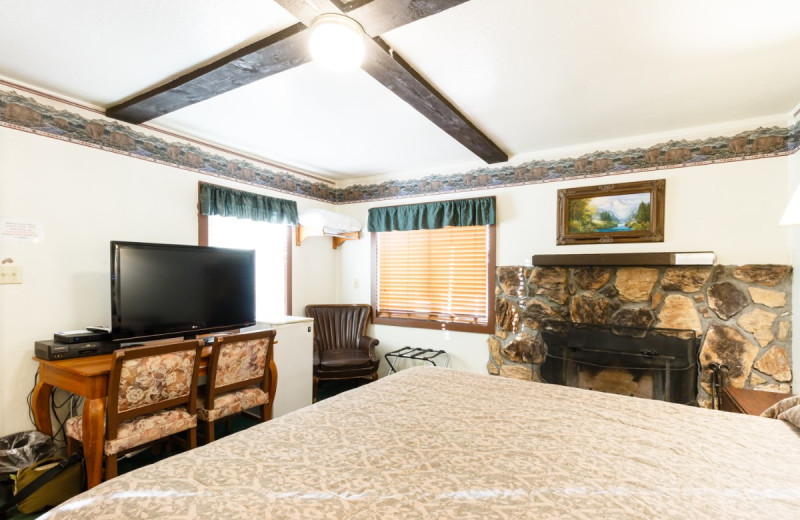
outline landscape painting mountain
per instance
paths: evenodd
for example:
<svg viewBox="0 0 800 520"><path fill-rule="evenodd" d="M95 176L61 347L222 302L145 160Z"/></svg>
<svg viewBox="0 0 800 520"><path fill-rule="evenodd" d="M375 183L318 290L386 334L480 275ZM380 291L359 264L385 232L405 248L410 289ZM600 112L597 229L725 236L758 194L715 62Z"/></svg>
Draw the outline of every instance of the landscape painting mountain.
<svg viewBox="0 0 800 520"><path fill-rule="evenodd" d="M641 230L646 230L650 228L650 192L576 199L570 202L569 210L568 231L574 233L611 232Z"/></svg>

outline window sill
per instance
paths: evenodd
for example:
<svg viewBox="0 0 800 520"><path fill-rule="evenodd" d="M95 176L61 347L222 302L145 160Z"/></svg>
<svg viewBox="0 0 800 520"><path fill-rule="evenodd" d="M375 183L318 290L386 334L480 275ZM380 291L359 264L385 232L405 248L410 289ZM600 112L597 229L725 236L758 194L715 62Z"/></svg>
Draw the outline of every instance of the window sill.
<svg viewBox="0 0 800 520"><path fill-rule="evenodd" d="M372 322L377 325L383 325L441 330L487 334L494 334L494 329L493 325L449 322L430 320L399 318L392 318L376 316Z"/></svg>

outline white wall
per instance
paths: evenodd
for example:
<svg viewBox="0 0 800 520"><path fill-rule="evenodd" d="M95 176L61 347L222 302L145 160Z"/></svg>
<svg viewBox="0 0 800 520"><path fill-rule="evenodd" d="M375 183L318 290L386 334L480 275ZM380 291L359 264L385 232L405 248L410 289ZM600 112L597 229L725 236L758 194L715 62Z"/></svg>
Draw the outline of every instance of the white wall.
<svg viewBox="0 0 800 520"><path fill-rule="evenodd" d="M792 291L793 295L800 295L800 226L794 226L788 227L789 243L791 254L791 263L793 267L793 280ZM787 204L795 189L800 188L800 151L789 157L788 164L788 184L785 196L785 201ZM792 347L793 352L792 359L792 370L795 378L800 377L800 349L795 350L794 346L799 344L795 338L800 338L797 334L798 327L800 327L800 312L794 311L792 318ZM793 381L793 392L798 393L798 387L797 383ZM795 304L795 309L799 308Z"/></svg>
<svg viewBox="0 0 800 520"><path fill-rule="evenodd" d="M52 332L81 328L89 324L110 324L109 241L116 240L192 244L197 244L197 184L199 179L285 198L291 197L231 183L192 172L0 127L0 217L37 221L44 233L39 243L0 241L0 258L11 258L23 269L23 285L0 285L0 435L31 428L26 399L34 383L33 343L37 340L52 339ZM296 314L308 303L335 300L335 260L329 242L309 239L293 251L293 309ZM300 208L316 205L305 199L296 199Z"/></svg>
<svg viewBox="0 0 800 520"><path fill-rule="evenodd" d="M535 254L551 254L672 251L714 251L720 264L733 265L760 263L788 264L790 260L786 229L777 226L786 202L788 157L772 158L570 181L464 193L449 198L459 198L490 195L497 196L497 265L524 265ZM556 246L556 209L558 188L648 180L667 179L665 202L665 241L661 243ZM374 325L371 332L380 340L381 354L404 345L448 350L452 357L451 367L485 374L488 355L485 334L459 333ZM369 233L364 240L344 244L338 260L340 274L337 295L342 303L370 302L370 256ZM425 202L432 198L414 198L406 200L341 206L337 210L355 217L366 226L368 208L373 206ZM800 154L794 154L791 159L796 165L800 179Z"/></svg>

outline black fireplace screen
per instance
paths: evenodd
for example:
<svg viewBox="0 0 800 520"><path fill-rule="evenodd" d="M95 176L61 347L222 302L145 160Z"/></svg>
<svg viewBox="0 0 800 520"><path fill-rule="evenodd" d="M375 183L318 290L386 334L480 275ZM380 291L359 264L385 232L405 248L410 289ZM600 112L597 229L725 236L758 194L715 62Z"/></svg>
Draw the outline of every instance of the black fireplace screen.
<svg viewBox="0 0 800 520"><path fill-rule="evenodd" d="M540 331L546 347L546 358L539 371L545 382L686 404L697 404L698 354L698 342L695 332L691 330L613 326L602 326L560 321L546 321L541 324Z"/></svg>

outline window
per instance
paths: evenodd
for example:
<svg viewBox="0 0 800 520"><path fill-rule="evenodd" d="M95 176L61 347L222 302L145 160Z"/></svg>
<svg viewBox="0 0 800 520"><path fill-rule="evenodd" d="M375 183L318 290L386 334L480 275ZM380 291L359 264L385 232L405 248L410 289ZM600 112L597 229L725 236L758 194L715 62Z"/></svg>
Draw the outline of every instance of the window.
<svg viewBox="0 0 800 520"><path fill-rule="evenodd" d="M256 250L256 320L269 322L272 317L291 314L291 229L297 222L296 202L200 182L198 197L198 244L219 247L250 249Z"/></svg>
<svg viewBox="0 0 800 520"><path fill-rule="evenodd" d="M207 216L208 246L243 249L254 249L256 253L256 321L268 321L273 317L291 314L290 237L291 227L285 224L279 224L232 217Z"/></svg>
<svg viewBox="0 0 800 520"><path fill-rule="evenodd" d="M478 332L492 332L494 325L494 225L481 225L372 233L374 277L372 303L376 311L375 323L382 324Z"/></svg>

